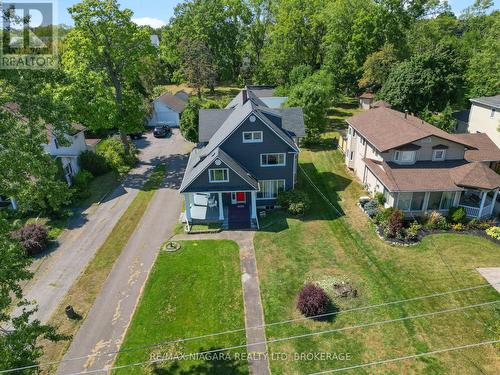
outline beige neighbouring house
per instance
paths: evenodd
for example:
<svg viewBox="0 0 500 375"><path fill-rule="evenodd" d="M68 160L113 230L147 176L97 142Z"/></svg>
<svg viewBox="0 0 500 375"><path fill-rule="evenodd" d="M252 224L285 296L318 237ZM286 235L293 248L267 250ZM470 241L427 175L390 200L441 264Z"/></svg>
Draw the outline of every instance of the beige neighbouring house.
<svg viewBox="0 0 500 375"><path fill-rule="evenodd" d="M449 134L414 116L396 111L383 105L360 113L348 119L347 147L345 153L345 161L371 194L378 192L383 193L386 199L385 206L399 207L408 217L421 215L429 211L438 211L444 214L452 207L463 206L469 218L486 218L492 215L500 186L500 176L489 167L500 160L500 150L486 134Z"/></svg>
<svg viewBox="0 0 500 375"><path fill-rule="evenodd" d="M500 148L500 113L500 95L495 96L474 98L470 99L472 105L470 111L468 125L468 132L472 134L475 133L486 133L496 145Z"/></svg>
<svg viewBox="0 0 500 375"><path fill-rule="evenodd" d="M369 92L365 92L359 96L359 105L361 109L366 110L370 109L374 99L374 94Z"/></svg>

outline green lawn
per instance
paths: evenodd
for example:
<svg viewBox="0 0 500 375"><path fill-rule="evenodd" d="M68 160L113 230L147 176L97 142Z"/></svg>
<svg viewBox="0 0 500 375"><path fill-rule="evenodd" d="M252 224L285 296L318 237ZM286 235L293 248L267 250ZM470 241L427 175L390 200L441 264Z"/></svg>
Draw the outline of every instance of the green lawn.
<svg viewBox="0 0 500 375"><path fill-rule="evenodd" d="M146 284L143 294L127 333L118 358L115 365L120 365L148 361L151 355L180 355L245 344L245 331L225 335L137 350L127 350L162 342L236 329L244 328L244 316L240 274L238 245L231 241L211 241L183 241L181 250L174 253L161 252L158 257ZM224 360L219 361L187 360L168 361L154 365L119 370L115 373L194 374L243 374L248 373L246 361ZM245 353L245 349L239 349L237 353Z"/></svg>
<svg viewBox="0 0 500 375"><path fill-rule="evenodd" d="M428 236L416 247L393 247L382 242L375 234L373 226L355 204L357 199L363 192L361 186L346 169L340 151L329 149L326 143L314 150L302 150L300 164L321 190L344 214L341 218L320 198L299 173L299 188L307 190L313 201L313 207L308 215L302 219L290 218L280 211L265 219L271 225L256 235L255 242L263 303L266 323L302 317L295 308L297 293L306 281L320 282L326 287L340 311L352 308L436 293L486 283L474 268L500 266L500 246L481 238L457 234L444 234ZM268 346L272 353L285 352L292 358L295 353L327 352L340 354L348 352L351 358L347 361L335 360L315 361L271 360L271 369L278 374L303 374L337 368L498 338L500 332L492 333L485 326L493 329L500 316L500 304L425 318L415 319L368 328L319 335L272 344ZM268 339L338 328L490 301L498 300L498 293L490 287L468 292L382 308L340 314L328 321L305 321L298 323L272 326L267 329ZM500 362L497 350L490 346L351 371L348 373L421 374L459 374L498 373ZM348 280L359 290L359 297L345 299L334 297L331 286L337 280Z"/></svg>
<svg viewBox="0 0 500 375"><path fill-rule="evenodd" d="M88 189L91 194L90 196L77 202L76 201L76 206L86 208L91 206L92 204L97 203L107 194L111 192L120 184L121 180L119 173L115 171L111 171L103 175L95 177L90 183Z"/></svg>

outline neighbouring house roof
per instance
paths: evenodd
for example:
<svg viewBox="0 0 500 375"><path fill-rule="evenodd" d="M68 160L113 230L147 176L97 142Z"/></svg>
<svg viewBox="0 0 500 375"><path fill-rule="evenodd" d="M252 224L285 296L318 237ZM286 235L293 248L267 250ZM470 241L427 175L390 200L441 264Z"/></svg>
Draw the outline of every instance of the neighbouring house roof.
<svg viewBox="0 0 500 375"><path fill-rule="evenodd" d="M384 152L398 147L430 136L434 136L464 145L470 149L475 147L469 142L460 138L455 134L450 134L412 115L399 112L389 108L383 107L379 107L355 115L347 119L347 122L380 152Z"/></svg>
<svg viewBox="0 0 500 375"><path fill-rule="evenodd" d="M456 111L458 112L453 112L452 115L456 120L466 123L469 121L470 109L466 109L468 110Z"/></svg>
<svg viewBox="0 0 500 375"><path fill-rule="evenodd" d="M377 108L381 107L390 108L393 106L387 102L383 101L382 99L371 104L371 108Z"/></svg>
<svg viewBox="0 0 500 375"><path fill-rule="evenodd" d="M488 97L484 97L472 98L469 100L473 103L481 104L487 106L491 108L500 109L500 94L497 95Z"/></svg>
<svg viewBox="0 0 500 375"><path fill-rule="evenodd" d="M86 144L90 146L94 146L101 142L102 139L96 138L85 139Z"/></svg>
<svg viewBox="0 0 500 375"><path fill-rule="evenodd" d="M187 105L187 101L183 100L176 96L169 93L164 93L156 99L155 100L159 101L165 105L173 111L178 113L182 113Z"/></svg>
<svg viewBox="0 0 500 375"><path fill-rule="evenodd" d="M389 190L393 192L441 191L457 191L462 190L467 187L491 190L500 187L500 176L483 163L469 163L464 160L436 162L426 161L417 162L412 165L401 165L391 162L386 162L365 158L363 160L368 168L382 183Z"/></svg>
<svg viewBox="0 0 500 375"><path fill-rule="evenodd" d="M468 187L490 190L500 187L500 176L486 165L480 162L473 162L454 168L451 174L454 181L457 186Z"/></svg>
<svg viewBox="0 0 500 375"><path fill-rule="evenodd" d="M366 99L372 99L374 98L374 94L369 92L366 92L362 93L359 97L359 98Z"/></svg>
<svg viewBox="0 0 500 375"><path fill-rule="evenodd" d="M473 145L476 149L470 149L465 152L465 159L470 162L480 161L487 162L496 161L500 161L500 150L496 144L491 140L487 134L483 133L476 133L472 134L457 134L458 137Z"/></svg>
<svg viewBox="0 0 500 375"><path fill-rule="evenodd" d="M403 151L415 151L420 149L421 147L421 146L411 143L404 145L397 148L396 149L396 150Z"/></svg>
<svg viewBox="0 0 500 375"><path fill-rule="evenodd" d="M181 90L177 92L173 95L180 99L187 102L189 99L189 94L182 90Z"/></svg>
<svg viewBox="0 0 500 375"><path fill-rule="evenodd" d="M180 189L180 192L184 192L196 179L204 171L217 159L221 160L225 164L245 181L252 190L259 190L258 181L238 163L221 149L217 147L207 156L203 157L203 149L197 148L192 151L189 158Z"/></svg>
<svg viewBox="0 0 500 375"><path fill-rule="evenodd" d="M275 86L257 85L247 85L246 87L247 89L252 91L254 94L260 98L263 97L272 97L274 96Z"/></svg>
<svg viewBox="0 0 500 375"><path fill-rule="evenodd" d="M267 105L251 90L250 90L246 87L240 91L231 101L225 108L228 109L234 108L238 106L243 106L247 101L251 101L254 105L263 107L267 107Z"/></svg>

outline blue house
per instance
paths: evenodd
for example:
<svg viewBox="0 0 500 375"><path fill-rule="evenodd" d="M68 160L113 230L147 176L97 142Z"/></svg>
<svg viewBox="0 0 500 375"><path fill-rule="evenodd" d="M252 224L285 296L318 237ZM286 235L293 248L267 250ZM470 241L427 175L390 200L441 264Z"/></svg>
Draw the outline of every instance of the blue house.
<svg viewBox="0 0 500 375"><path fill-rule="evenodd" d="M274 207L279 192L295 188L299 147L299 139L305 135L303 114L301 108L269 108L258 95L260 90L253 85L252 88L245 87L228 105L225 109L201 109L199 115L199 145L191 152L180 189L185 198L186 220L189 224L220 222L227 228L241 228L258 227L257 207Z"/></svg>

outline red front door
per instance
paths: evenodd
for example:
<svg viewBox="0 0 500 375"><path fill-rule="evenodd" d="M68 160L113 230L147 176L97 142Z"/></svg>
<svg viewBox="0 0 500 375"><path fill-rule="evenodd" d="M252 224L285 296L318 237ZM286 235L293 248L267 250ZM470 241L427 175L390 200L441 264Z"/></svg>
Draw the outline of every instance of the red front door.
<svg viewBox="0 0 500 375"><path fill-rule="evenodd" d="M247 201L246 200L246 197L245 192L237 192L236 195L236 199L238 203L243 202Z"/></svg>

